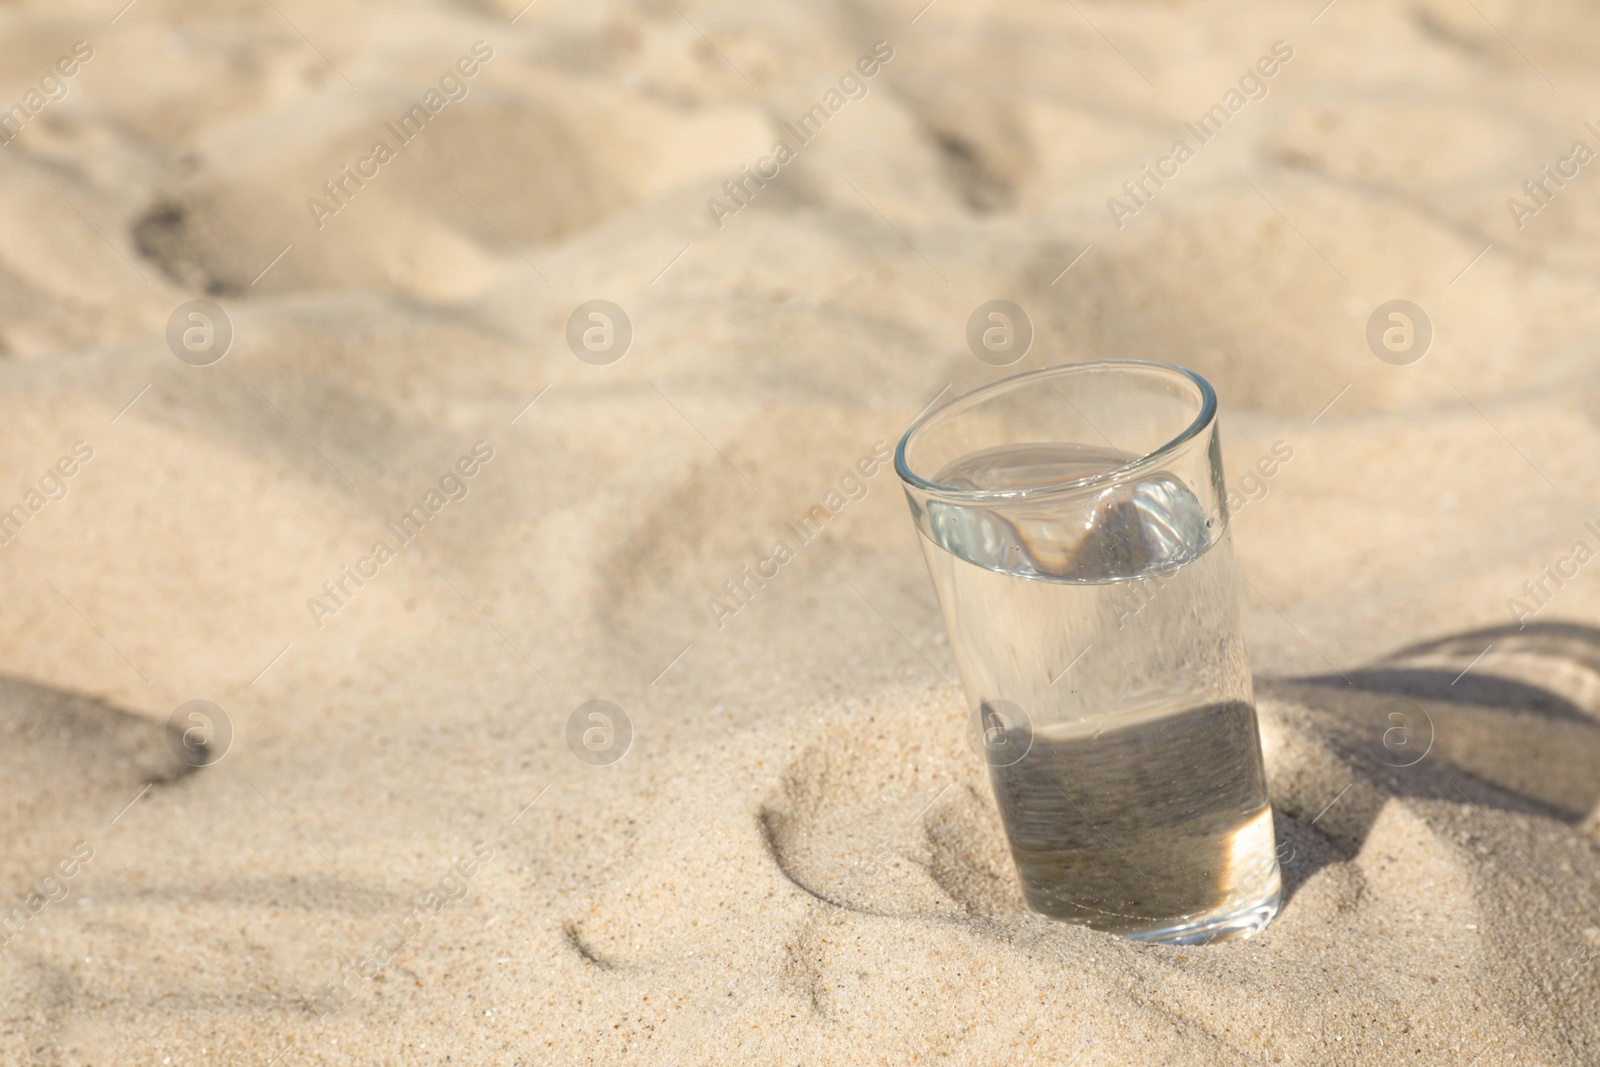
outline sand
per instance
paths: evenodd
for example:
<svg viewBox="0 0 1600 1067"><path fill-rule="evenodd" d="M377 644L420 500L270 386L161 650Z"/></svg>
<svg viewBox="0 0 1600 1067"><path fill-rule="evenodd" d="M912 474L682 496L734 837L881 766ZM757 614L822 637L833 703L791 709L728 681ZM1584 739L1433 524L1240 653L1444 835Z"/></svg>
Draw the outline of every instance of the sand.
<svg viewBox="0 0 1600 1067"><path fill-rule="evenodd" d="M1600 172L1572 148L1600 149L1600 20L1579 4L1173 3L654 3L493 0L370 4L30 1L0 7L0 109L20 102L28 120L0 155L0 509L20 508L0 550L0 907L22 909L0 951L0 1060L20 1064L1355 1064L1590 1064L1600 1061L1600 494L1595 365L1600 309ZM1217 385L1267 766L1289 894L1273 926L1252 941L1188 949L1141 947L1023 910L910 519L881 452L930 401L1016 371L1092 357L1156 357L1192 366ZM996 297L1024 307L1036 334L1024 360L998 369L966 349L968 314ZM1420 362L1384 363L1364 339L1373 309L1399 298L1426 309L1434 339ZM222 306L234 338L220 362L181 363L164 336L176 308L200 298ZM576 358L567 320L592 299L625 308L632 341L620 360ZM1396 708L1414 725L1414 763L1381 743ZM739 204L723 188L747 166L778 175ZM804 145L784 126L821 104L829 121ZM809 542L790 529L816 503L837 512ZM1185 128L1217 103L1229 121L1204 142ZM188 728L211 740L207 766L180 761ZM428 120L407 144L388 130L417 104ZM1293 452L1269 477L1242 479L1275 446Z"/></svg>

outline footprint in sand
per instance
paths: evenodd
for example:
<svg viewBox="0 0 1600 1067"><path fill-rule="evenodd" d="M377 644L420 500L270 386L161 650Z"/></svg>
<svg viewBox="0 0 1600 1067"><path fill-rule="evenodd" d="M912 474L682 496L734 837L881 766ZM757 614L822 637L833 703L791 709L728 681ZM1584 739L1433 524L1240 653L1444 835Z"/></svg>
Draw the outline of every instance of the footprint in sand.
<svg viewBox="0 0 1600 1067"><path fill-rule="evenodd" d="M1401 650L1376 665L1341 676L1258 682L1258 702L1269 765L1279 850L1288 898L1313 878L1333 879L1338 894L1354 901L1363 891L1360 857L1387 804L1437 801L1552 820L1593 836L1600 832L1600 783L1591 770L1600 760L1600 629L1552 623L1467 633ZM983 769L960 745L955 711L929 699L903 714L880 716L844 746L833 731L801 751L759 813L761 829L773 860L791 882L818 899L842 909L877 915L1006 915L1024 910ZM1387 710L1405 701L1411 751L1395 755L1396 734Z"/></svg>
<svg viewBox="0 0 1600 1067"><path fill-rule="evenodd" d="M146 787L175 781L196 769L178 758L182 740L169 725L79 694L13 678L0 678L0 804L6 817L0 823L0 888L11 895L43 874L80 839L92 845L111 828L112 820Z"/></svg>

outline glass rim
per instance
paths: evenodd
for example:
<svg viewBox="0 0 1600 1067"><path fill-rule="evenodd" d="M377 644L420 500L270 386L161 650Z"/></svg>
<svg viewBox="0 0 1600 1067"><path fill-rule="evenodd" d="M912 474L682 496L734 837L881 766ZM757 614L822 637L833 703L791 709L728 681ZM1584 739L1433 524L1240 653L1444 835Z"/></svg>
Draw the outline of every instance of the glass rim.
<svg viewBox="0 0 1600 1067"><path fill-rule="evenodd" d="M1206 379L1190 369L1159 361L1116 359L1060 364L1017 374L974 388L918 416L901 436L894 453L894 467L903 483L920 491L955 500L1016 500L1071 492L1135 475L1160 463L1215 421L1218 406L1214 390ZM1126 368L1147 368L1167 372L1187 380L1199 390L1201 402L1199 413L1177 436L1145 454L1114 467L1058 482L1047 482L1015 489L993 490L967 489L935 483L912 472L905 459L906 448L912 437L938 419L963 413L998 395L1042 380Z"/></svg>

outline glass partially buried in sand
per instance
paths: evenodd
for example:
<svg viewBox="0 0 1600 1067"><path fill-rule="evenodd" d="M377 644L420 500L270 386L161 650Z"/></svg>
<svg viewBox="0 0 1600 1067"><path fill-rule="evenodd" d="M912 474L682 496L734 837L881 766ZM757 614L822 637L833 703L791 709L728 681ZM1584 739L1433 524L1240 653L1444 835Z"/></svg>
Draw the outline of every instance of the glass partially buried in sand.
<svg viewBox="0 0 1600 1067"><path fill-rule="evenodd" d="M1278 910L1280 879L1239 608L1240 577L1229 536L1213 393L1204 379L1178 368L1143 362L1100 362L1040 370L986 386L924 416L905 433L896 456L973 715L970 734L986 762L1026 901L1038 913L1134 938L1184 944L1251 935L1264 927Z"/></svg>

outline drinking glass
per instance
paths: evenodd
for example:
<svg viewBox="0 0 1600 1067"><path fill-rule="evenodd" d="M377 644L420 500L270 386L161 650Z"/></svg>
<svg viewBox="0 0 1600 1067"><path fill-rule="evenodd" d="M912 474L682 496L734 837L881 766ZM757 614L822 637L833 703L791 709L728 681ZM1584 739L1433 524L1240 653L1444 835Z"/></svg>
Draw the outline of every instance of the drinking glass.
<svg viewBox="0 0 1600 1067"><path fill-rule="evenodd" d="M920 417L901 438L895 456L971 710L969 737L984 759L1027 905L1036 913L1141 940L1185 945L1250 935L1264 928L1279 909L1280 877L1240 611L1241 576L1232 551L1214 391L1199 374L1143 360L1069 364L1017 375L967 393Z"/></svg>

